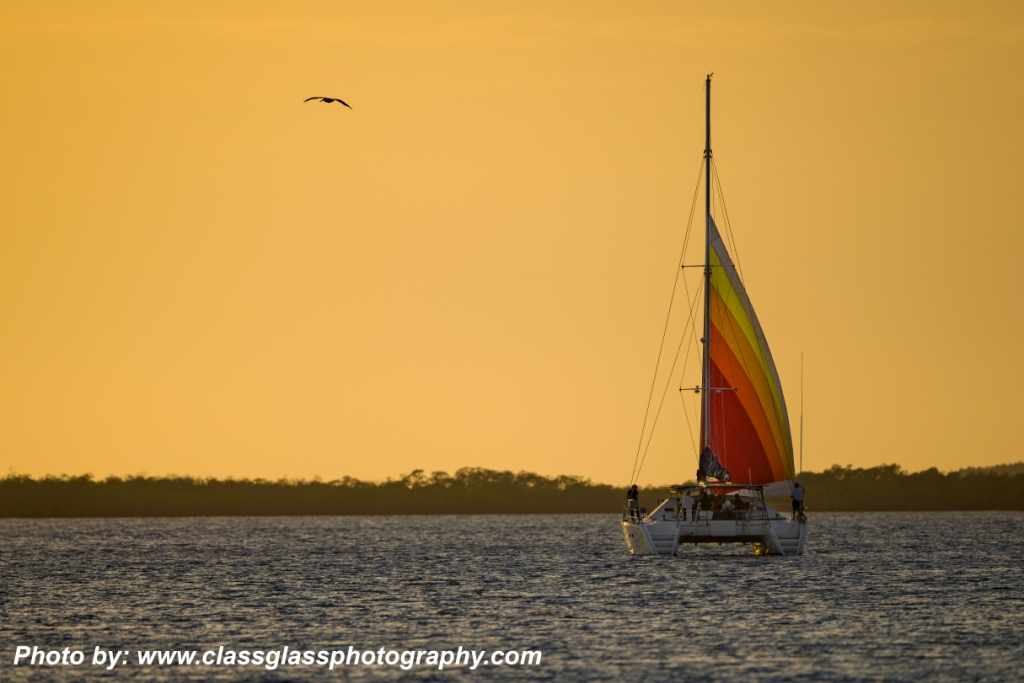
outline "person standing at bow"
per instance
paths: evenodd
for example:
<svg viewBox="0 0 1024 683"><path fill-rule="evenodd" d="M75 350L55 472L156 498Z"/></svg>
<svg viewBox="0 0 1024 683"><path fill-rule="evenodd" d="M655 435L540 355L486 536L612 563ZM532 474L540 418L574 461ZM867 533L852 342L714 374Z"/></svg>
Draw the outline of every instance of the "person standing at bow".
<svg viewBox="0 0 1024 683"><path fill-rule="evenodd" d="M639 494L637 485L633 484L627 492L627 505L630 517L635 518L639 518L639 511L638 500Z"/></svg>
<svg viewBox="0 0 1024 683"><path fill-rule="evenodd" d="M805 491L799 481L794 481L794 487L791 492L793 515L793 519L795 522L797 517L803 510L803 499Z"/></svg>

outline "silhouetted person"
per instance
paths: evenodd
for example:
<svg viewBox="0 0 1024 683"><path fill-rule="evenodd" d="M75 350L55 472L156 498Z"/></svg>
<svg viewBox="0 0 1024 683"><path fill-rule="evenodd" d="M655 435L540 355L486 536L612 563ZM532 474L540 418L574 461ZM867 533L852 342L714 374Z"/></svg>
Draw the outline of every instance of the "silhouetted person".
<svg viewBox="0 0 1024 683"><path fill-rule="evenodd" d="M791 493L794 522L798 514L802 512L803 506L804 489L799 481L794 481L795 485Z"/></svg>
<svg viewBox="0 0 1024 683"><path fill-rule="evenodd" d="M710 519L714 504L714 496L706 489L702 489L699 501L700 505L698 510L707 513L706 518ZM700 518L700 514L698 514L698 518Z"/></svg>
<svg viewBox="0 0 1024 683"><path fill-rule="evenodd" d="M639 517L639 509L638 500L639 494L638 487L634 484L627 492L627 504L629 511L630 517Z"/></svg>

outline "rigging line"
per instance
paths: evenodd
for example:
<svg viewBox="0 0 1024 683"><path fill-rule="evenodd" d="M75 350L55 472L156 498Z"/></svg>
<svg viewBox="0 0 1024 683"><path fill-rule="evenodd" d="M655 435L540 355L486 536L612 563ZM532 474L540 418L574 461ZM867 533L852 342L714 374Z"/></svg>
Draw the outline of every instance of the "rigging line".
<svg viewBox="0 0 1024 683"><path fill-rule="evenodd" d="M685 341L688 332L693 345L687 345L687 352L685 356L680 381L680 396L684 411L687 427L691 437L691 444L695 458L699 459L699 451L693 431L685 398L682 394L688 362L689 354L693 347L697 348L698 360L703 368L701 357L701 345L697 342L696 331L696 320L694 314L698 301L700 301L705 279L701 278L691 300L691 304L688 311L688 318L682 336ZM699 418L699 409L695 408L695 416ZM694 394L695 402L699 394Z"/></svg>
<svg viewBox="0 0 1024 683"><path fill-rule="evenodd" d="M682 391L680 391L680 396L684 411L686 422L691 439L691 443L695 456L699 458L696 442L696 437L694 436L685 397Z"/></svg>
<svg viewBox="0 0 1024 683"><path fill-rule="evenodd" d="M742 274L739 270L737 257L735 255L738 250L737 244L735 238L734 232L727 216L723 222L724 230L720 234L723 240L723 244L729 252L731 263L731 267L735 274L741 286L745 287Z"/></svg>
<svg viewBox="0 0 1024 683"><path fill-rule="evenodd" d="M729 221L726 215L718 233L729 260L729 264L722 263L721 266L726 272L725 278L731 282L728 272L731 267L742 285L742 276L737 270L737 265L732 254L737 251L734 235Z"/></svg>
<svg viewBox="0 0 1024 683"><path fill-rule="evenodd" d="M716 206L720 205L722 212L722 217L723 225L727 231L726 237L730 240L731 246L735 246L734 236L732 235L731 222L724 200L724 193L721 187L721 183L717 171L717 165L713 160L712 167L712 173L714 177L715 187L716 192L715 194Z"/></svg>
<svg viewBox="0 0 1024 683"><path fill-rule="evenodd" d="M698 199L705 162L702 156L694 194L691 203L691 207L688 219L688 224L686 236L684 240L684 253L692 233L691 229ZM696 304L696 298L694 298L689 309L687 326L689 326L692 340L696 341L696 323L693 314L694 308ZM695 294L701 292L705 281L701 277L698 281L698 286ZM685 276L683 277L684 287L687 294L687 299L690 300L688 286ZM684 337L686 329L684 326Z"/></svg>
<svg viewBox="0 0 1024 683"><path fill-rule="evenodd" d="M667 378L665 387L656 412L648 438L646 446L643 450L643 456L636 471L636 475L638 478L653 439L653 435L670 386L673 384L672 380L681 350L687 339L686 330L684 329L671 367ZM695 293L689 308L687 327L691 327L691 339L692 337L692 330L696 323L694 316L694 311L701 296L703 287L699 286ZM684 359L684 369L688 358L689 352L691 347L687 344L687 353ZM692 428L687 421L688 427L691 431L691 441L692 439Z"/></svg>
<svg viewBox="0 0 1024 683"><path fill-rule="evenodd" d="M683 253L687 250L689 241L692 234L692 225L698 198L705 163L702 157L698 174L694 195L691 202L691 207L687 223L687 230L684 238ZM684 289L689 302L690 297L687 280L684 273L683 277ZM687 268L684 264L680 268Z"/></svg>
<svg viewBox="0 0 1024 683"><path fill-rule="evenodd" d="M691 299L688 287L688 283L684 274L683 279L687 300L691 301L688 311L688 317L682 335L685 340L688 327L690 333L690 337L694 344L698 346L698 358L700 358L699 344L697 344L696 329L696 321L694 315L695 308L703 289L704 279L700 278L694 294ZM697 180L687 224L687 233L684 242L684 253L691 235L691 230L703 177L705 159L702 157L698 172ZM691 444L695 456L699 461L699 454L684 396L679 395L683 404L685 420L691 437ZM681 375L680 389L685 373L691 348L688 344ZM653 426L651 437L653 437Z"/></svg>
<svg viewBox="0 0 1024 683"><path fill-rule="evenodd" d="M704 283L703 277L698 281L698 285L693 297L691 298L687 289L687 296L691 303L688 309L688 315L682 335L684 339L689 335L690 339L697 345L698 341L696 335L696 326L697 322L694 313L697 302L697 295L703 291ZM691 347L687 347L687 355L684 361L683 373L685 373L686 361Z"/></svg>
<svg viewBox="0 0 1024 683"><path fill-rule="evenodd" d="M677 265L670 301L658 354L647 406L638 443L638 448L635 458L630 480L631 485L635 482L637 475L637 462L640 457L646 426L650 413L650 409L664 347L676 291L685 258L685 250L689 240L690 228L689 223L684 238L683 248L680 253L679 261ZM694 204L699 191L700 173L698 173L698 184L694 194ZM702 160L700 170L704 169L704 161ZM691 224L692 222L693 208L691 208Z"/></svg>
<svg viewBox="0 0 1024 683"><path fill-rule="evenodd" d="M728 246L735 255L734 265L738 266L738 250L725 203L720 180L717 173L717 165L712 161L712 171L715 180L717 193L715 198L722 208L723 228L725 229L724 236L728 242ZM738 273L742 282L742 273Z"/></svg>
<svg viewBox="0 0 1024 683"><path fill-rule="evenodd" d="M696 331L696 322L693 316L693 311L696 304L696 298L691 306L688 317L688 325L690 330L691 338L695 343L697 342ZM698 175L697 190L694 195L690 210L689 224L692 224L697 200L700 187L702 173ZM702 292L705 282L705 278L701 276L698 281L697 293ZM689 298L688 284L684 276L684 287ZM701 165L701 171L703 171L703 159ZM684 327L684 336L686 331Z"/></svg>
<svg viewBox="0 0 1024 683"><path fill-rule="evenodd" d="M652 423L652 427L648 436L646 447L643 450L643 456L640 460L639 466L636 471L636 477L638 478L653 439L653 435L669 388L673 383L672 379L678 360L681 350L687 339L686 329L681 336L674 359L667 378L665 387ZM689 308L689 312L687 326L692 327L691 323L695 324L693 313L702 292L702 287L698 287ZM689 354L690 346L687 344L687 353L684 359L684 367Z"/></svg>
<svg viewBox="0 0 1024 683"><path fill-rule="evenodd" d="M691 438L695 460L699 467L699 458L698 435L695 436L689 416L689 412L686 406L686 399L682 392L679 393L684 407L684 412L687 418L687 425ZM691 393L691 399L694 404L694 419L699 420L700 406L699 401L704 400L698 393Z"/></svg>
<svg viewBox="0 0 1024 683"><path fill-rule="evenodd" d="M681 374L680 389L680 395L683 405L686 418L687 426L691 436L691 440L695 455L699 458L699 453L693 433L692 426L690 423L689 413L687 409L685 399L682 395L682 383L685 376L688 363L688 359L692 346L687 344L687 352L685 356ZM695 330L696 321L694 320L693 313L703 286L699 285L694 295L689 311L689 316L687 324L691 334L691 339L696 343ZM686 336L686 330L684 329L683 339L685 340Z"/></svg>
<svg viewBox="0 0 1024 683"><path fill-rule="evenodd" d="M728 212L717 171L717 165L712 158L712 170L714 175L719 197L722 207L726 225L727 225L732 245L732 249L734 257L734 264L738 272L741 283L745 285L745 279L743 275L737 248L729 217Z"/></svg>
<svg viewBox="0 0 1024 683"><path fill-rule="evenodd" d="M672 365L669 371L669 375L652 424L652 428L638 468L635 475L638 477L644 463L653 439L653 434L669 388L673 384L672 377L682 348L686 340L685 334L680 340Z"/></svg>
<svg viewBox="0 0 1024 683"><path fill-rule="evenodd" d="M647 406L645 410L645 417L643 422L638 444L638 449L635 457L630 479L630 486L634 483L638 475L637 466L643 446L644 435L646 432L646 427L650 414L650 409L660 367L660 363L663 352L675 296L682 267L677 267L668 309L658 354ZM680 266L684 258L685 252L681 252L679 262Z"/></svg>
<svg viewBox="0 0 1024 683"><path fill-rule="evenodd" d="M687 223L687 229L684 238L683 251L685 252L692 234L692 225L702 180L705 160L702 158L698 172L697 180ZM682 267L682 262L679 266Z"/></svg>
<svg viewBox="0 0 1024 683"><path fill-rule="evenodd" d="M689 310L687 323L684 329L683 337L685 338L687 330L689 330L691 340L699 350L700 346L696 337L696 320L694 316L694 311L698 300L697 296L702 292L704 284L702 278L695 293ZM691 347L687 346L687 355L684 358L683 375L684 377L688 361L688 357ZM682 389L682 383L683 379L681 376L680 389ZM700 353L698 349L698 358Z"/></svg>

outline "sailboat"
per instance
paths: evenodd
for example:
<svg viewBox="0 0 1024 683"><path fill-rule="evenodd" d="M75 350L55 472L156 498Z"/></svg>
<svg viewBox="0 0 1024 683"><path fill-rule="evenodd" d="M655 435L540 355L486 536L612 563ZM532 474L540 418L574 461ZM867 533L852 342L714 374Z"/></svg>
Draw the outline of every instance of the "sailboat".
<svg viewBox="0 0 1024 683"><path fill-rule="evenodd" d="M780 379L766 339L738 271L712 216L712 164L710 107L711 75L706 78L705 213L705 244L703 270L703 321L701 386L689 389L700 397L700 443L696 483L670 487L670 496L649 513L638 506L635 495L624 510L621 525L628 553L639 555L675 555L685 544L726 543L750 544L757 555L801 555L806 537L806 517L801 507L788 518L768 505L768 498L791 495L795 482L793 440Z"/></svg>

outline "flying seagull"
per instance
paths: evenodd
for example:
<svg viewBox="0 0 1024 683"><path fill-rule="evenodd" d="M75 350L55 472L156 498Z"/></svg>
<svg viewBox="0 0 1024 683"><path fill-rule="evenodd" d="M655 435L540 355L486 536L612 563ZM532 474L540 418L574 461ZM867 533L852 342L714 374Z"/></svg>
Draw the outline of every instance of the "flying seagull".
<svg viewBox="0 0 1024 683"><path fill-rule="evenodd" d="M325 97L319 96L315 96L308 98L303 102L308 102L312 100L316 100L321 101L327 103L337 102L342 104L352 110L352 107L345 102L339 98Z"/></svg>

